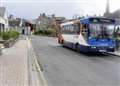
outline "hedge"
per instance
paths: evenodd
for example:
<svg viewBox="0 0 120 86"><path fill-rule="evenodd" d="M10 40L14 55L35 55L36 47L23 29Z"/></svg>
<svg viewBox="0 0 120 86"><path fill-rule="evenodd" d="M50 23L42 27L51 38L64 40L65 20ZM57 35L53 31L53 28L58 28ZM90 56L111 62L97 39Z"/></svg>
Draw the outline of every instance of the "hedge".
<svg viewBox="0 0 120 86"><path fill-rule="evenodd" d="M19 33L16 31L6 31L8 32L3 32L1 35L2 39L5 40L14 39L14 40L18 38L19 37Z"/></svg>
<svg viewBox="0 0 120 86"><path fill-rule="evenodd" d="M35 35L39 35L52 36L55 32L55 30L53 29L43 29L45 30L41 29L39 31L35 31L34 33Z"/></svg>

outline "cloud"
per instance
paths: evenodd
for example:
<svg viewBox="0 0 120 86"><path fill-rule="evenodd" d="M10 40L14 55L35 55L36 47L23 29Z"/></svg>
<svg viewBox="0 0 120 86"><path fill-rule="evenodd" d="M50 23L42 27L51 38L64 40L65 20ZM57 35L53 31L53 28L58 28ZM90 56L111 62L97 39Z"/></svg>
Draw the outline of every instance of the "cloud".
<svg viewBox="0 0 120 86"><path fill-rule="evenodd" d="M39 14L44 12L48 14L49 16L49 14L53 14L53 13L57 15L58 16L64 16L68 18L73 18L71 17L75 14L82 15L88 15L86 14L92 15L96 14L101 15L105 12L106 4L106 0L101 0L103 1L99 0L2 0L2 4L7 7L7 10L9 14L14 14L12 15L28 18L35 18L40 15ZM119 6L120 1L118 0L114 1L116 0L110 0L110 4L111 12L115 11L118 8L120 8L120 4Z"/></svg>

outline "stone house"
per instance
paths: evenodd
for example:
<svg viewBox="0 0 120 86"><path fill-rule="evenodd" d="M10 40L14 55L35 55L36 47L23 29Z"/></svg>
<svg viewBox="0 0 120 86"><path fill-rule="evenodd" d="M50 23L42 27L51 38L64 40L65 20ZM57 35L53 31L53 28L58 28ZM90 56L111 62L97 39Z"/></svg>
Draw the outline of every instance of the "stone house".
<svg viewBox="0 0 120 86"><path fill-rule="evenodd" d="M13 18L9 17L8 19L8 23L10 30L14 30L20 32L21 34L23 26L23 24L22 26L23 22L21 18Z"/></svg>
<svg viewBox="0 0 120 86"><path fill-rule="evenodd" d="M60 24L66 19L63 17L57 17L53 14L54 15L46 15L44 12L43 14L39 14L41 15L36 19L36 31L39 31L39 29L54 29L56 31L56 35L58 33L60 26Z"/></svg>

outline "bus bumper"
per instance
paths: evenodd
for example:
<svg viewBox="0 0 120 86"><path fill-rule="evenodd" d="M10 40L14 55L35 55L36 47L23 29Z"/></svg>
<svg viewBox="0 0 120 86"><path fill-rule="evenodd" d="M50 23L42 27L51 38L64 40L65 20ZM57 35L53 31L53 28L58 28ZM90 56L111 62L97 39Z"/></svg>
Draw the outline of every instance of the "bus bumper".
<svg viewBox="0 0 120 86"><path fill-rule="evenodd" d="M87 49L91 52L114 52L115 50L115 48L113 47L101 46L94 47L96 46L92 47L94 46L89 46L89 49Z"/></svg>
<svg viewBox="0 0 120 86"><path fill-rule="evenodd" d="M115 50L115 48L113 47L101 46L96 46L98 47L92 46L86 46L80 45L80 47L79 47L81 52L114 52Z"/></svg>

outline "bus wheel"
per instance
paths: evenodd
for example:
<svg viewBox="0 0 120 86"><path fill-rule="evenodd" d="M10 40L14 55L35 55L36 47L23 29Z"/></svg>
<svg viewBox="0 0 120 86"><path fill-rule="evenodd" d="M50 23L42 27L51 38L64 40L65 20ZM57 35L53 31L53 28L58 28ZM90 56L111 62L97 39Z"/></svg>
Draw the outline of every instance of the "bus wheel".
<svg viewBox="0 0 120 86"><path fill-rule="evenodd" d="M64 44L64 40L62 38L61 43L62 44Z"/></svg>
<svg viewBox="0 0 120 86"><path fill-rule="evenodd" d="M79 48L79 44L76 44L75 47L76 52L80 52Z"/></svg>

